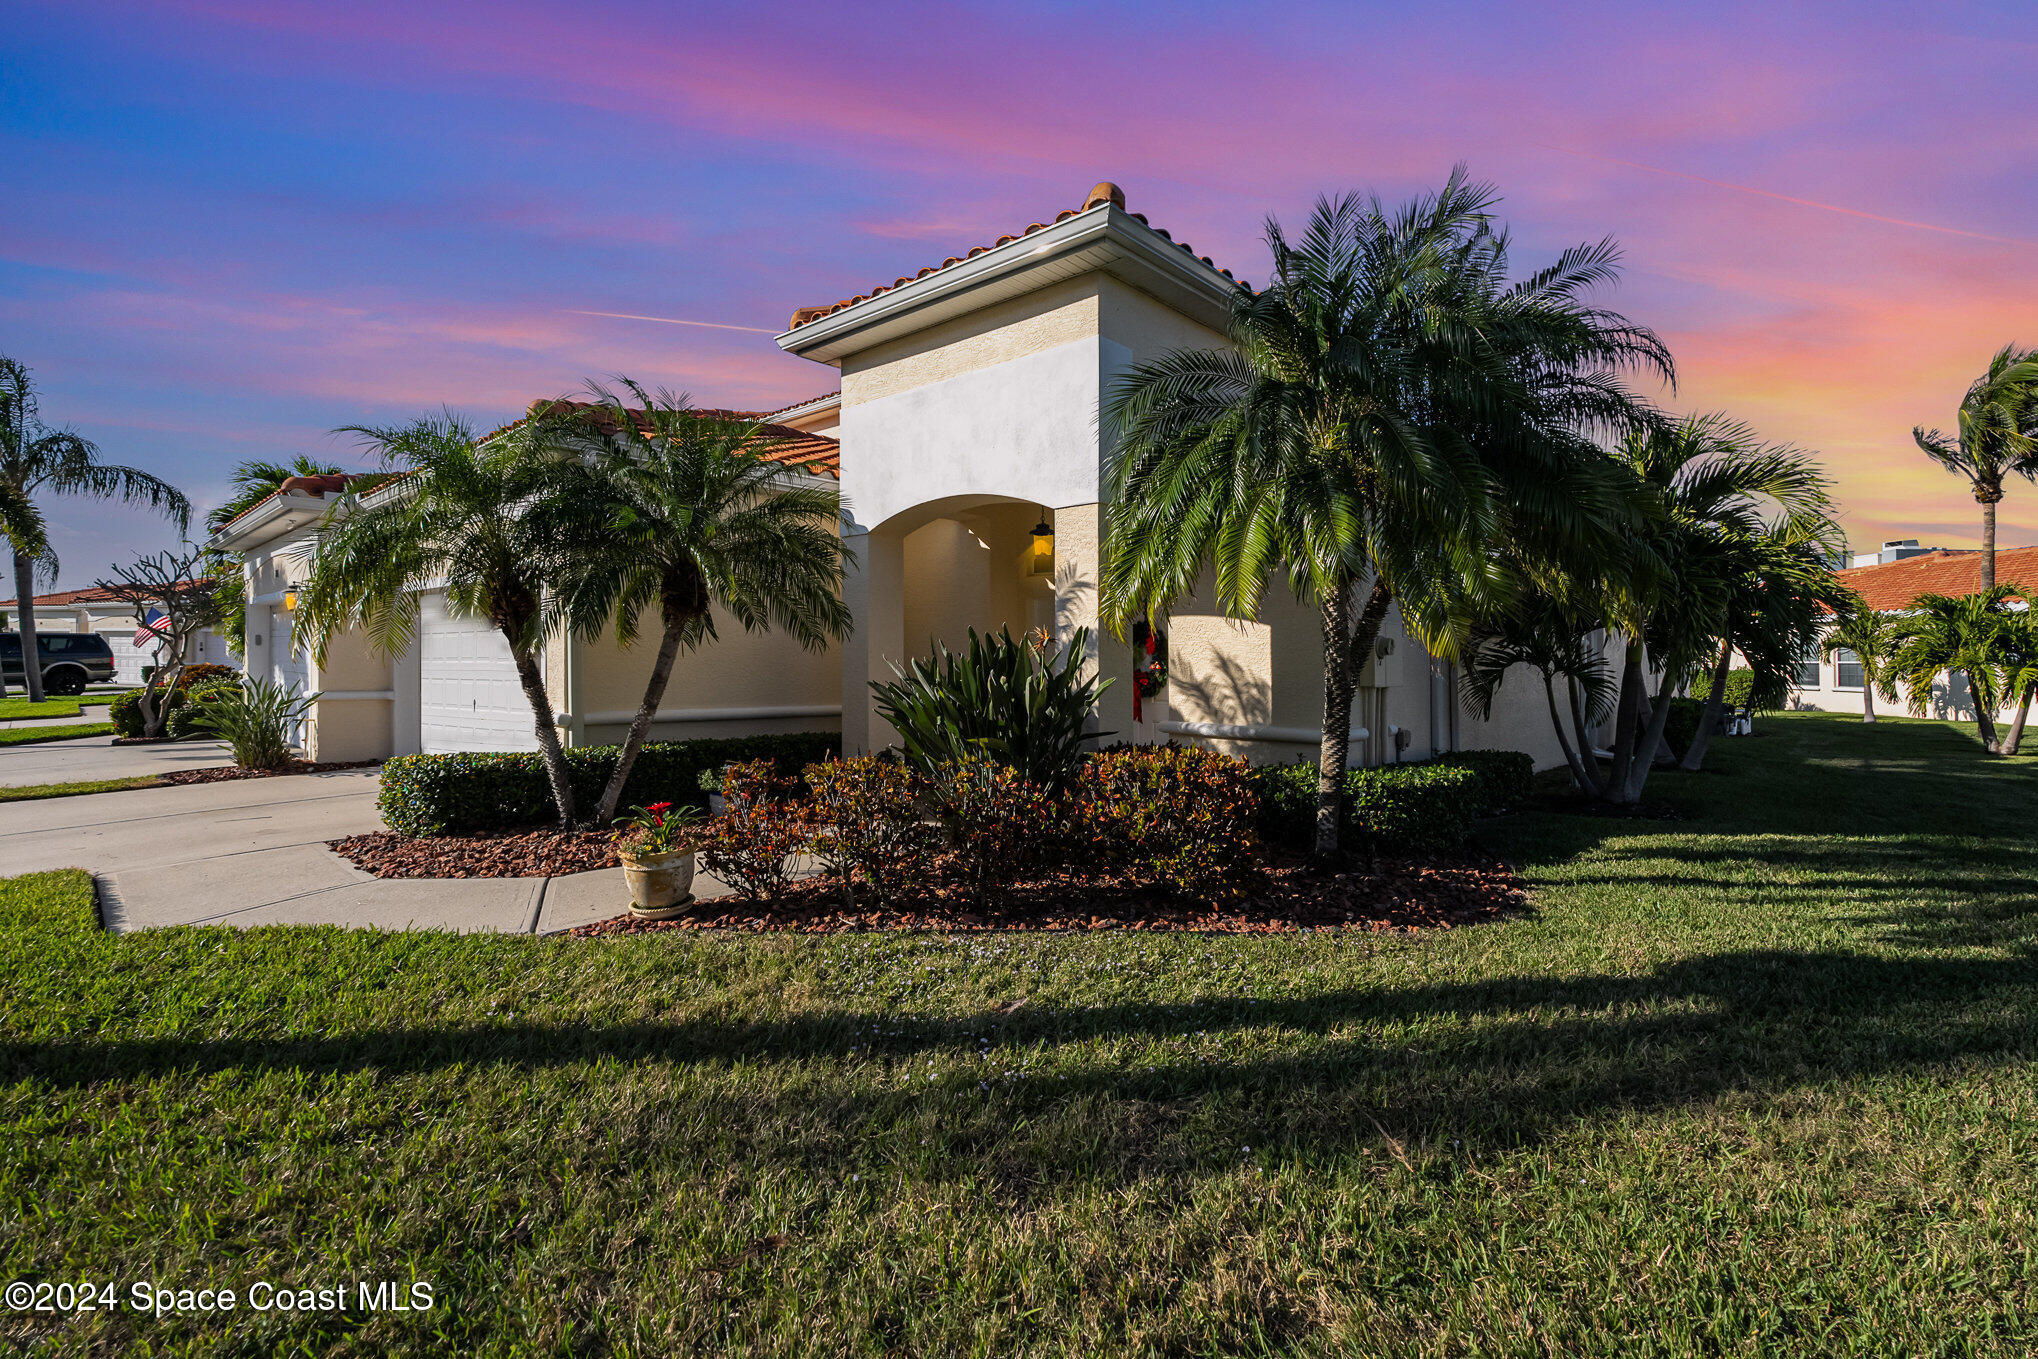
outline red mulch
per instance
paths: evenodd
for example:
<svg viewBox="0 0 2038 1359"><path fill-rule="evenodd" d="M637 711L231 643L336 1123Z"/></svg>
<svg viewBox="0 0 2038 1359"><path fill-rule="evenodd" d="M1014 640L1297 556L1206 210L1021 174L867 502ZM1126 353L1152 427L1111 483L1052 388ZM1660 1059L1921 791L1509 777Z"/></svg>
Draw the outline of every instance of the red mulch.
<svg viewBox="0 0 2038 1359"><path fill-rule="evenodd" d="M184 770L166 771L162 776L166 782L174 784L198 784L373 767L381 764L379 760L340 762L312 762L293 760L280 768L264 770L243 769L237 766L221 766Z"/></svg>
<svg viewBox="0 0 2038 1359"><path fill-rule="evenodd" d="M363 870L381 878L471 878L556 876L614 867L617 861L614 844L608 832L590 831L562 834L545 829L506 835L452 835L412 838L386 831L348 837L328 842L333 850Z"/></svg>
<svg viewBox="0 0 2038 1359"><path fill-rule="evenodd" d="M1527 897L1515 873L1501 861L1474 855L1400 859L1381 856L1377 878L1357 869L1334 877L1309 874L1295 861L1278 862L1242 900L1222 906L1188 903L1136 888L1062 878L1019 884L997 908L979 910L972 904L936 896L892 907L845 910L833 880L808 879L775 900L753 903L730 897L701 902L693 913L665 921L644 921L625 915L570 930L578 938L672 930L823 933L888 930L947 932L1132 930L1225 933L1281 933L1315 929L1410 932L1483 923L1524 909Z"/></svg>

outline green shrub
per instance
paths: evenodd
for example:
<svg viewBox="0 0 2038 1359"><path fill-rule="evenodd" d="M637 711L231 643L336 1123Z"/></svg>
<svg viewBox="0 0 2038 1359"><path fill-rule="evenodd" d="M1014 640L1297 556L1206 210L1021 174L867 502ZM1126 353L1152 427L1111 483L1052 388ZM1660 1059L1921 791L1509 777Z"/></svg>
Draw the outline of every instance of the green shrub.
<svg viewBox="0 0 2038 1359"><path fill-rule="evenodd" d="M1251 769L1245 762L1200 748L1128 746L1093 754L1080 768L1065 831L1064 854L1073 865L1123 867L1144 883L1189 896L1207 898L1231 895L1242 887L1258 863L1258 843L1254 830L1256 796Z"/></svg>
<svg viewBox="0 0 2038 1359"><path fill-rule="evenodd" d="M1524 805L1532 798L1534 772L1534 759L1524 752L1490 749L1477 749L1450 753L1437 757L1432 763L1438 766L1467 768L1478 774L1483 786L1482 814L1492 815Z"/></svg>
<svg viewBox="0 0 2038 1359"><path fill-rule="evenodd" d="M398 756L384 764L377 807L386 825L403 835L418 836L488 831L541 823L556 816L542 757L536 753L464 753ZM648 743L640 750L621 798L621 805L647 805L655 801L696 802L701 774L741 760L769 759L780 778L797 778L806 765L834 757L840 746L839 733L817 732ZM595 806L619 754L616 746L574 747L565 752L577 804Z"/></svg>
<svg viewBox="0 0 2038 1359"><path fill-rule="evenodd" d="M1084 676L1089 634L1080 628L1057 654L1001 631L995 638L970 630L968 650L956 654L937 643L933 657L917 660L892 683L871 682L878 709L897 732L906 757L931 777L940 777L947 766L985 754L1013 768L1038 787L1059 792L1069 786L1084 755L1085 726L1101 694L1113 681Z"/></svg>
<svg viewBox="0 0 2038 1359"><path fill-rule="evenodd" d="M1347 771L1341 841L1348 850L1371 845L1381 848L1422 851L1448 849L1464 843L1486 798L1486 783L1479 773L1466 767L1424 762ZM1312 762L1257 767L1252 774L1260 797L1259 827L1266 840L1306 850L1314 841L1317 771Z"/></svg>
<svg viewBox="0 0 2038 1359"><path fill-rule="evenodd" d="M1756 697L1755 676L1751 668L1730 669L1725 680L1723 702L1730 711L1754 707ZM1712 674L1707 672L1699 675L1691 687L1691 697L1701 702L1709 697L1712 685Z"/></svg>
<svg viewBox="0 0 2038 1359"><path fill-rule="evenodd" d="M239 676L231 675L204 680L189 687L172 706L165 727L165 734L174 739L205 735L208 729L201 725L199 720L206 704L223 691L239 692L242 682ZM135 720L139 721L138 709Z"/></svg>
<svg viewBox="0 0 2038 1359"><path fill-rule="evenodd" d="M143 717L140 705L140 689L126 691L116 696L109 705L108 719L112 724L117 736L130 739L140 737L143 733ZM159 695L158 702L162 701Z"/></svg>
<svg viewBox="0 0 2038 1359"><path fill-rule="evenodd" d="M265 770L281 768L290 760L289 730L319 698L317 693L306 694L296 686L285 687L269 681L253 680L244 685L221 685L199 696L195 692L185 710L195 713L198 729L216 734L230 744L236 764L242 769Z"/></svg>

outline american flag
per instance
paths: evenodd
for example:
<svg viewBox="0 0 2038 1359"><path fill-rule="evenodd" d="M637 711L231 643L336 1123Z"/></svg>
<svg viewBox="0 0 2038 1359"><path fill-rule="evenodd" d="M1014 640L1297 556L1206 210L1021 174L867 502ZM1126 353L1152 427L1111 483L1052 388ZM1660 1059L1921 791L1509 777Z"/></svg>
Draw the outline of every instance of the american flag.
<svg viewBox="0 0 2038 1359"><path fill-rule="evenodd" d="M162 640L167 635L168 615L160 609L150 609L134 635L133 644L137 649L145 648Z"/></svg>

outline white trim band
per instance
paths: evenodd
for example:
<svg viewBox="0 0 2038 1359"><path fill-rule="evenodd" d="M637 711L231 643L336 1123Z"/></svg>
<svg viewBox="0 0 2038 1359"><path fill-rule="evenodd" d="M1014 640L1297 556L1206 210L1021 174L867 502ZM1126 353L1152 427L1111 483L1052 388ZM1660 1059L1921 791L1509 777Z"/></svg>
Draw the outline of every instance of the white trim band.
<svg viewBox="0 0 2038 1359"><path fill-rule="evenodd" d="M693 723L806 717L841 716L841 705L795 705L717 709L661 709L654 714L653 723ZM565 726L577 722L592 725L630 724L638 714L633 710L581 714L555 713L555 725Z"/></svg>
<svg viewBox="0 0 2038 1359"><path fill-rule="evenodd" d="M377 690L373 691L318 691L316 701L394 701L396 696L393 690Z"/></svg>
<svg viewBox="0 0 2038 1359"><path fill-rule="evenodd" d="M1158 723L1158 730L1168 734L1192 736L1211 739L1318 745L1322 739L1321 729L1256 725L1233 725L1169 721ZM1348 732L1351 740L1365 740L1370 734L1367 728L1355 727Z"/></svg>

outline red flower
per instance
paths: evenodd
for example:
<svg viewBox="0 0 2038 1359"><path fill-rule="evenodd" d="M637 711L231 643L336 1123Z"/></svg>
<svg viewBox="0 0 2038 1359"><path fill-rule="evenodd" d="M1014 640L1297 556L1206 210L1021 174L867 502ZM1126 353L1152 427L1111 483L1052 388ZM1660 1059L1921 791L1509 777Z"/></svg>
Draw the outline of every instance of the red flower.
<svg viewBox="0 0 2038 1359"><path fill-rule="evenodd" d="M670 801L651 804L645 809L652 812L662 812L670 809L673 805Z"/></svg>

